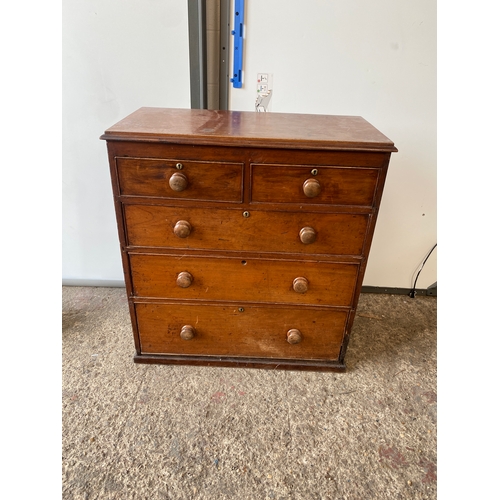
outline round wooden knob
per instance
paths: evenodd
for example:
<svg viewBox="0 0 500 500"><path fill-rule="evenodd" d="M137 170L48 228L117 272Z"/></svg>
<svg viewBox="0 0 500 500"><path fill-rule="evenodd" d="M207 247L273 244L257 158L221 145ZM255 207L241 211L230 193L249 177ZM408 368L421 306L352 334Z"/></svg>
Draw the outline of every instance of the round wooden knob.
<svg viewBox="0 0 500 500"><path fill-rule="evenodd" d="M189 236L191 232L192 228L191 224L187 221L183 220L179 220L175 225L173 230L175 235L180 238L185 238Z"/></svg>
<svg viewBox="0 0 500 500"><path fill-rule="evenodd" d="M180 335L183 340L190 340L194 338L196 333L196 331L194 327L190 325L184 325L181 330Z"/></svg>
<svg viewBox="0 0 500 500"><path fill-rule="evenodd" d="M302 336L301 332L297 329L290 329L287 333L287 339L288 343L293 344L297 344L301 342L302 340Z"/></svg>
<svg viewBox="0 0 500 500"><path fill-rule="evenodd" d="M187 188L188 184L188 182L187 177L183 174L179 172L175 172L170 178L169 180L169 184L172 190L179 192L183 191Z"/></svg>
<svg viewBox="0 0 500 500"><path fill-rule="evenodd" d="M310 178L305 181L303 185L303 191L306 196L310 198L313 198L319 195L321 191L321 186L320 182L316 179Z"/></svg>
<svg viewBox="0 0 500 500"><path fill-rule="evenodd" d="M189 287L192 283L193 281L193 277L189 272L185 271L178 274L176 282L179 287L185 288Z"/></svg>
<svg viewBox="0 0 500 500"><path fill-rule="evenodd" d="M316 241L316 231L311 227L305 227L300 230L300 231L299 235L300 239L303 244L310 244Z"/></svg>
<svg viewBox="0 0 500 500"><path fill-rule="evenodd" d="M308 288L308 281L306 278L302 277L298 277L294 279L293 284L293 290L298 293L303 293L307 292Z"/></svg>

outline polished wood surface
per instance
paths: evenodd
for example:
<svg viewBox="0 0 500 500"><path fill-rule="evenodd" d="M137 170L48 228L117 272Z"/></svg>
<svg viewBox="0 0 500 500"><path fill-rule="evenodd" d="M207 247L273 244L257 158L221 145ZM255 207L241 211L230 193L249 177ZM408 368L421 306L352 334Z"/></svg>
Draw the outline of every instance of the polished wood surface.
<svg viewBox="0 0 500 500"><path fill-rule="evenodd" d="M136 352L135 362L339 371L345 370L345 358L391 155L396 149L391 141L360 117L141 108L105 132L119 235Z"/></svg>
<svg viewBox="0 0 500 500"><path fill-rule="evenodd" d="M338 360L347 316L347 312L325 309L301 309L286 307L267 308L246 304L243 311L236 305L170 304L136 303L142 353L149 354L217 355L262 356L281 358ZM181 338L180 333L184 325L190 325L196 329L196 335L188 342ZM287 332L294 328L301 332L301 342L291 345L287 339Z"/></svg>
<svg viewBox="0 0 500 500"><path fill-rule="evenodd" d="M126 204L124 210L127 227L128 245L133 246L236 251L297 253L306 254L361 255L368 223L368 215L360 214L351 214L267 211L258 209L247 211L249 216L245 218L241 209L230 210L213 208L209 210L195 207L132 205ZM312 228L308 231L303 231L307 226ZM309 242L305 245L302 238ZM311 232L315 234L313 242Z"/></svg>
<svg viewBox="0 0 500 500"><path fill-rule="evenodd" d="M284 113L260 113L235 111L150 108L145 107L138 110L108 129L101 138L106 140L165 141L181 144L238 146L269 147L324 149L372 150L397 151L392 141L361 117L349 116L315 115Z"/></svg>

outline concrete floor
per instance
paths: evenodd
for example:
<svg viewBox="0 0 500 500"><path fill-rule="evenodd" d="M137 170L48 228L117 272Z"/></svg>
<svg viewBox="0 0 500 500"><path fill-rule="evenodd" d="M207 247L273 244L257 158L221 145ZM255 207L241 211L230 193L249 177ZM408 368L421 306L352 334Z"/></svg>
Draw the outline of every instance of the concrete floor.
<svg viewBox="0 0 500 500"><path fill-rule="evenodd" d="M436 330L437 298L362 293L346 359L348 370L343 374L133 364L134 347L124 288L63 287L63 461L62 499L218 499L323 499L327 500L436 499Z"/></svg>

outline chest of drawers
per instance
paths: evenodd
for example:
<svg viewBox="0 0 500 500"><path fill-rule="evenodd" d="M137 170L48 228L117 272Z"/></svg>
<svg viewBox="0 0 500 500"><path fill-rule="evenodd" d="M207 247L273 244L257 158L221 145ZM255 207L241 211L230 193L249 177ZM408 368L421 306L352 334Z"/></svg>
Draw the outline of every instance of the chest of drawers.
<svg viewBox="0 0 500 500"><path fill-rule="evenodd" d="M397 151L392 142L361 117L149 108L142 108L108 129L101 137L107 142L112 184L127 293L136 350L134 362L344 371L347 346L363 279L391 153Z"/></svg>

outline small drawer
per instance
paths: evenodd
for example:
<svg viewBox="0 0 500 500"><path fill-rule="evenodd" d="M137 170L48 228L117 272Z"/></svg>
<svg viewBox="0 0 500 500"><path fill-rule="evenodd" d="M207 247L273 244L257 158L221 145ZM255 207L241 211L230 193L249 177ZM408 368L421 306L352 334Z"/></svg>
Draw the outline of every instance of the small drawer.
<svg viewBox="0 0 500 500"><path fill-rule="evenodd" d="M130 260L134 293L138 297L147 297L196 300L237 301L343 306L347 307L351 305L358 272L359 264L303 261L201 257L141 254L131 253Z"/></svg>
<svg viewBox="0 0 500 500"><path fill-rule="evenodd" d="M372 207L379 173L379 169L373 168L322 166L304 166L282 165L252 164L251 169L252 175L251 196L252 202L272 203L317 204L361 206Z"/></svg>
<svg viewBox="0 0 500 500"><path fill-rule="evenodd" d="M367 214L325 213L311 212L307 213L249 210L210 209L208 213L206 209L142 205L124 205L128 242L129 246L184 248L189 249L222 250L314 254L343 255L361 256L369 218ZM306 231L311 232L307 240Z"/></svg>
<svg viewBox="0 0 500 500"><path fill-rule="evenodd" d="M283 307L264 308L259 306L235 305L202 305L135 303L142 354L168 354L263 357L290 359L319 359L338 360L347 318L347 311Z"/></svg>
<svg viewBox="0 0 500 500"><path fill-rule="evenodd" d="M120 158L116 158L121 196L138 196L173 199L234 202L242 203L242 194L243 164L219 162L204 162L162 159Z"/></svg>

